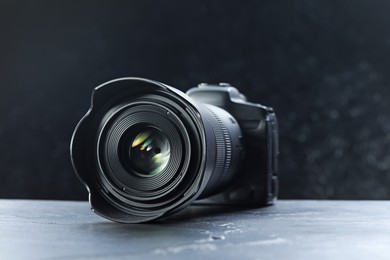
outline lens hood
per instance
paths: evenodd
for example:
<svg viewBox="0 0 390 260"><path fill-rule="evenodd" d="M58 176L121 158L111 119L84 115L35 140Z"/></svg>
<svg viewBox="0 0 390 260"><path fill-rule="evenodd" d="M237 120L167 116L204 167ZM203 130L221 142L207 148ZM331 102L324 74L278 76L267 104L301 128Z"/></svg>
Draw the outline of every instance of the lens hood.
<svg viewBox="0 0 390 260"><path fill-rule="evenodd" d="M76 173L89 192L89 199L92 211L106 218L121 223L135 223L148 221L174 213L188 205L200 196L207 186L215 186L219 183L227 182L238 161L238 157L231 147L238 146L239 126L226 128L220 117L228 120L231 116L220 108L209 108L195 102L181 91L156 81L139 78L129 77L112 80L96 87L92 94L90 109L77 125L71 141L71 159ZM139 160L145 151L137 155L135 159L128 154L128 148L139 144L138 140L145 141L143 149L152 148L139 133L151 128L156 129L169 141L169 154L158 174L147 176L140 174L126 166L126 160ZM209 180L215 171L221 177L215 178L215 185L210 185ZM157 148L154 156L159 157L161 149ZM229 136L238 136L233 139ZM222 114L219 118L216 114Z"/></svg>

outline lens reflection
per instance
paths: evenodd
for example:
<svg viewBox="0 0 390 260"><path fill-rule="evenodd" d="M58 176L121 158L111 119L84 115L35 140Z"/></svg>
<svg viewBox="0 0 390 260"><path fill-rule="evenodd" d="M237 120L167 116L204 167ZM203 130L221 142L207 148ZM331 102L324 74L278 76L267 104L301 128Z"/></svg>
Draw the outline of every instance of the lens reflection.
<svg viewBox="0 0 390 260"><path fill-rule="evenodd" d="M156 175L162 172L168 164L170 156L170 146L169 142L167 138L162 132L157 129L153 128L148 128L138 133L132 141L129 150L129 157L130 163L137 172L142 175L151 177Z"/></svg>

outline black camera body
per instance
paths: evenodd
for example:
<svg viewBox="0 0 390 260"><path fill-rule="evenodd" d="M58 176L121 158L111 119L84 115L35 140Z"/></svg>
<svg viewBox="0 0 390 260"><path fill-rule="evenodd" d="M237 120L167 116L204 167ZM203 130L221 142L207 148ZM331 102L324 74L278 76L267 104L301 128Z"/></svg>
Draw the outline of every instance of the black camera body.
<svg viewBox="0 0 390 260"><path fill-rule="evenodd" d="M201 203L253 206L263 206L271 204L277 198L278 188L277 166L278 162L278 131L277 120L272 108L248 102L245 97L233 87L225 83L217 85L202 84L189 90L187 94L160 82L139 78L120 78L105 83L95 88L92 95L90 109L77 125L71 141L71 158L76 173L88 190L91 207L94 212L108 219L124 223L136 223L149 221L172 214L186 207L196 200Z"/></svg>
<svg viewBox="0 0 390 260"><path fill-rule="evenodd" d="M279 154L278 135L278 125L276 116L272 108L258 104L247 102L247 98L231 85L227 83L220 83L216 85L203 83L194 88L190 89L186 94L199 103L214 105L222 108L230 113L238 122L242 131L242 160L239 167L240 175L229 188L222 192L207 199L202 200L202 202L220 204L264 206L270 204L277 198L278 192L278 158Z"/></svg>

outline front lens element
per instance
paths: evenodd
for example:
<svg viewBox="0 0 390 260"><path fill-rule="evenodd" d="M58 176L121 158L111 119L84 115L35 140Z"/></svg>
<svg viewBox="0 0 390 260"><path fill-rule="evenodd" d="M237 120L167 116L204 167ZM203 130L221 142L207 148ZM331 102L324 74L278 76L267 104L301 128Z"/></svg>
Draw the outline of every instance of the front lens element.
<svg viewBox="0 0 390 260"><path fill-rule="evenodd" d="M165 134L163 134L159 129L149 127L139 132L134 135L135 137L131 140L129 150L128 157L129 163L136 173L140 174L142 176L151 177L156 175L162 172L166 167L169 161L170 157L170 151L171 151L169 142Z"/></svg>

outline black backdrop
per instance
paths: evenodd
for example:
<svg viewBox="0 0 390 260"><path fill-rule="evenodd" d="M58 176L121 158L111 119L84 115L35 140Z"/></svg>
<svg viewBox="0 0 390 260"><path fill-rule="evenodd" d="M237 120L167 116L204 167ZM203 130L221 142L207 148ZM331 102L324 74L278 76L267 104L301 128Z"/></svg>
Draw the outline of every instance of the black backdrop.
<svg viewBox="0 0 390 260"><path fill-rule="evenodd" d="M69 158L69 143L74 126L89 106L90 91L98 84L117 77L136 76L159 80L184 91L200 82L231 82L255 102L260 102L275 107L280 121L281 155L280 166L282 198L344 198L390 199L390 15L390 2L365 0L345 1L109 1L6 1L0 2L0 110L0 198L28 198L85 199L86 193L73 172Z"/></svg>

